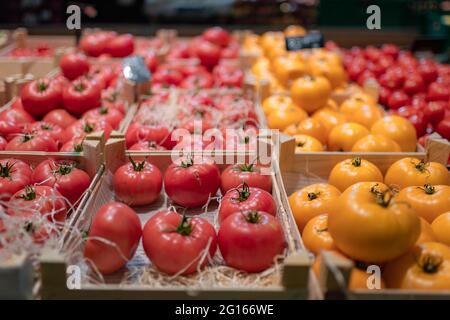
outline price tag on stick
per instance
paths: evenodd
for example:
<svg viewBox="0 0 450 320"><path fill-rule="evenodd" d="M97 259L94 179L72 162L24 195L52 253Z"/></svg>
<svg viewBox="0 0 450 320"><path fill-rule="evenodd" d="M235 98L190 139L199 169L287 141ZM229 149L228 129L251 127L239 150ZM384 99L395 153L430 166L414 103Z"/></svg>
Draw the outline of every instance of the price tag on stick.
<svg viewBox="0 0 450 320"><path fill-rule="evenodd" d="M324 47L324 39L323 34L317 31L314 31L304 36L300 36L288 37L285 38L286 46L286 51L296 51L304 49L317 48Z"/></svg>
<svg viewBox="0 0 450 320"><path fill-rule="evenodd" d="M146 65L142 56L132 56L123 60L123 65L122 70L124 78L128 80L132 81L136 83L145 83L150 81L151 75Z"/></svg>

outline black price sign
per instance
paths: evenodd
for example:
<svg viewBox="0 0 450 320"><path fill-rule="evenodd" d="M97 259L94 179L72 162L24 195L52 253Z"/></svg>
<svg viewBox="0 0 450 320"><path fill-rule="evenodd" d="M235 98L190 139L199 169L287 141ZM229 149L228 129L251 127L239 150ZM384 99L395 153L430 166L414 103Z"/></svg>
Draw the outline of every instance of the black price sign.
<svg viewBox="0 0 450 320"><path fill-rule="evenodd" d="M312 32L304 36L285 37L286 47L286 51L295 51L304 49L315 48L319 48L324 47L324 38L322 33L318 32Z"/></svg>

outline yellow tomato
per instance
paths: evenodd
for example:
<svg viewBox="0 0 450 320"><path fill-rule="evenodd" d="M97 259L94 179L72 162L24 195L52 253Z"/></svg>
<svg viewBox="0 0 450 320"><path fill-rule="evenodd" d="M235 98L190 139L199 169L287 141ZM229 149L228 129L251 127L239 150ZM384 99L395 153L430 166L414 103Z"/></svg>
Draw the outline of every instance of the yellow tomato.
<svg viewBox="0 0 450 320"><path fill-rule="evenodd" d="M309 113L313 112L324 106L329 98L331 93L331 86L328 80L324 77L319 76L319 77L304 76L294 81L291 87L291 96L294 102L295 103Z"/></svg>
<svg viewBox="0 0 450 320"><path fill-rule="evenodd" d="M309 73L314 76L322 76L328 79L333 90L334 89L343 85L347 82L347 75L342 65L331 62L329 60L322 58L316 59L309 59L308 64Z"/></svg>
<svg viewBox="0 0 450 320"><path fill-rule="evenodd" d="M393 140L398 143L400 147L403 152L412 152L416 151L417 142L417 138L416 131L413 125L406 119L402 117L393 115L395 116L388 116L381 119L374 123L371 129L372 134L381 134Z"/></svg>
<svg viewBox="0 0 450 320"><path fill-rule="evenodd" d="M267 118L267 122L270 129L278 129L281 131L285 130L289 125L294 124L300 122L308 117L307 113L303 110L295 106L291 106L276 110L271 112Z"/></svg>
<svg viewBox="0 0 450 320"><path fill-rule="evenodd" d="M324 107L324 108L328 108L335 111L339 111L339 107L337 103L332 99L330 99L332 98L328 99Z"/></svg>
<svg viewBox="0 0 450 320"><path fill-rule="evenodd" d="M368 104L363 104L361 107L350 113L343 112L347 119L351 122L359 123L369 129L378 121L383 118L383 111L377 106L372 105Z"/></svg>
<svg viewBox="0 0 450 320"><path fill-rule="evenodd" d="M311 136L315 138L321 142L322 144L326 144L327 140L326 128L325 127L321 122L316 119L311 118L307 118L299 123L296 128L298 134L302 134Z"/></svg>
<svg viewBox="0 0 450 320"><path fill-rule="evenodd" d="M289 25L289 26L285 28L284 33L285 36L288 37L298 36L302 36L306 34L306 29L301 26L297 25Z"/></svg>
<svg viewBox="0 0 450 320"><path fill-rule="evenodd" d="M420 234L420 220L416 213L409 205L395 199L387 186L379 182L360 182L346 189L334 204L329 214L329 230L339 250L353 259L369 263L382 263L396 258L403 254L414 245Z"/></svg>
<svg viewBox="0 0 450 320"><path fill-rule="evenodd" d="M425 163L417 158L406 157L397 161L390 166L385 176L385 182L387 185L391 185L401 189L411 186L422 186L426 184L435 185L450 185L450 174L444 165L434 162Z"/></svg>
<svg viewBox="0 0 450 320"><path fill-rule="evenodd" d="M397 198L406 202L411 205L418 215L425 219L427 222L431 223L441 214L450 211L450 186L440 185L431 185L427 184L423 186L413 186L407 187L401 190L398 195Z"/></svg>
<svg viewBox="0 0 450 320"><path fill-rule="evenodd" d="M314 217L310 220L309 220L304 229L302 234L302 238L305 246L308 250L317 255L319 254L321 250L335 250L336 248L334 245L333 239L328 231L328 214L322 214Z"/></svg>
<svg viewBox="0 0 450 320"><path fill-rule="evenodd" d="M421 232L419 237L417 241L416 240L416 244L421 244L421 243L437 241L436 235L435 235L431 225L424 219L421 217L420 216L421 226Z"/></svg>
<svg viewBox="0 0 450 320"><path fill-rule="evenodd" d="M317 120L322 123L326 130L327 136L329 135L332 129L336 126L344 123L347 122L347 121L344 115L334 110L327 108L322 108L315 112L312 116L313 119Z"/></svg>
<svg viewBox="0 0 450 320"><path fill-rule="evenodd" d="M389 138L383 135L376 135L370 134L360 139L354 144L352 148L352 152L401 152L400 146L396 142Z"/></svg>
<svg viewBox="0 0 450 320"><path fill-rule="evenodd" d="M450 246L450 211L447 212L440 215L432 222L431 227L435 236L437 241L442 243L448 246Z"/></svg>
<svg viewBox="0 0 450 320"><path fill-rule="evenodd" d="M322 145L320 141L313 137L308 135L298 134L294 136L296 143L295 153L306 152L319 152L324 150L324 146Z"/></svg>
<svg viewBox="0 0 450 320"><path fill-rule="evenodd" d="M283 95L272 95L264 99L264 100L262 104L263 111L267 117L271 112L281 109L284 109L289 107L293 107L294 105L291 98L289 96Z"/></svg>
<svg viewBox="0 0 450 320"><path fill-rule="evenodd" d="M328 150L333 151L337 151L350 152L357 141L366 136L369 135L369 130L361 124L350 122L339 125L333 128L330 133L328 139Z"/></svg>
<svg viewBox="0 0 450 320"><path fill-rule="evenodd" d="M326 214L331 211L341 192L335 187L331 185L323 183L316 184L310 185L293 193L289 198L290 205L299 230L302 232L308 221L314 217L322 214Z"/></svg>
<svg viewBox="0 0 450 320"><path fill-rule="evenodd" d="M279 56L274 58L272 66L275 75L280 82L284 85L288 85L290 81L294 80L302 76L306 73L306 67L303 61L298 58L294 57L284 56Z"/></svg>
<svg viewBox="0 0 450 320"><path fill-rule="evenodd" d="M380 170L372 163L359 157L355 157L355 158L342 161L335 165L331 172L329 176L328 183L335 186L342 192L352 185L359 182L383 182L383 176Z"/></svg>

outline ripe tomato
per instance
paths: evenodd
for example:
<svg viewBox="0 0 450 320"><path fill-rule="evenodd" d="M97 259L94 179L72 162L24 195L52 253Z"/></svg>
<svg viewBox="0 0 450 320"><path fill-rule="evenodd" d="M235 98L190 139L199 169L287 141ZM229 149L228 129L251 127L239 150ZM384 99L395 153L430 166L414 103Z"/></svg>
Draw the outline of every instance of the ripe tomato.
<svg viewBox="0 0 450 320"><path fill-rule="evenodd" d="M159 270L170 275L177 274L181 274L186 275L194 273L205 266L209 260L207 257L213 258L217 248L217 237L213 226L205 219L199 217L187 218L171 211L160 211L146 222L143 231L143 245L146 255ZM208 249L208 257L201 253Z"/></svg>
<svg viewBox="0 0 450 320"><path fill-rule="evenodd" d="M292 100L289 96L285 95L272 95L264 99L262 105L262 109L267 117L270 113L279 109L283 109L287 107L294 106Z"/></svg>
<svg viewBox="0 0 450 320"><path fill-rule="evenodd" d="M101 89L95 82L85 79L81 78L72 82L72 84L64 88L62 97L65 109L74 114L79 115L83 114L86 111L99 106L101 102Z"/></svg>
<svg viewBox="0 0 450 320"><path fill-rule="evenodd" d="M2 138L3 136L6 141L5 142L12 139L13 138L18 134L23 132L24 124L18 124L13 122L0 120L0 135Z"/></svg>
<svg viewBox="0 0 450 320"><path fill-rule="evenodd" d="M323 108L318 110L311 116L315 119L322 123L326 130L327 134L328 135L335 126L342 124L348 121L347 120L345 116L345 115L334 110L327 108Z"/></svg>
<svg viewBox="0 0 450 320"><path fill-rule="evenodd" d="M160 67L152 76L152 84L159 84L163 86L163 87L178 86L180 85L183 79L181 72L175 69L168 68L164 68Z"/></svg>
<svg viewBox="0 0 450 320"><path fill-rule="evenodd" d="M22 189L27 185L30 184L30 179L32 172L30 166L23 161L11 158L7 159L9 158L0 160L0 200L6 201L14 194L18 191Z"/></svg>
<svg viewBox="0 0 450 320"><path fill-rule="evenodd" d="M307 118L296 125L296 134L302 134L311 136L315 138L321 142L324 146L327 142L328 138L325 126L318 120L316 119L311 118Z"/></svg>
<svg viewBox="0 0 450 320"><path fill-rule="evenodd" d="M420 217L421 225L421 232L419 237L417 241L416 240L416 245L419 244L432 241L437 241L437 239L430 224L424 218Z"/></svg>
<svg viewBox="0 0 450 320"><path fill-rule="evenodd" d="M447 107L447 103L442 101L436 101L432 102L429 102L426 106L424 110L424 114L426 118L432 125L436 125L443 119L445 115L445 111Z"/></svg>
<svg viewBox="0 0 450 320"><path fill-rule="evenodd" d="M360 124L352 122L348 122L339 125L333 128L330 133L328 138L328 142L327 146L329 151L339 151L350 152L357 141L366 136L369 135L369 131L367 128Z"/></svg>
<svg viewBox="0 0 450 320"><path fill-rule="evenodd" d="M221 53L220 47L210 42L206 41L198 41L198 43L195 48L195 54L200 61L202 65L209 69L211 69L218 64L218 63L220 59Z"/></svg>
<svg viewBox="0 0 450 320"><path fill-rule="evenodd" d="M203 39L204 39L212 43L221 47L227 47L231 39L231 37L229 33L224 29L220 27L212 27L205 30L202 35Z"/></svg>
<svg viewBox="0 0 450 320"><path fill-rule="evenodd" d="M99 119L103 119L110 124L110 125L113 129L117 129L119 126L124 117L123 113L116 108L112 107L101 106L101 107L94 109L92 109L84 113L82 118L86 119L88 121L95 121Z"/></svg>
<svg viewBox="0 0 450 320"><path fill-rule="evenodd" d="M67 142L75 138L83 138L90 134L95 133L103 133L106 139L108 139L112 130L112 128L109 123L102 119L95 121L88 120L84 119L80 119L65 129L63 133L63 142Z"/></svg>
<svg viewBox="0 0 450 320"><path fill-rule="evenodd" d="M450 246L450 211L447 212L440 215L432 222L431 226L433 233L438 241L448 246Z"/></svg>
<svg viewBox="0 0 450 320"><path fill-rule="evenodd" d="M448 140L450 140L450 117L448 117L438 123L436 127L436 132L440 134L443 137Z"/></svg>
<svg viewBox="0 0 450 320"><path fill-rule="evenodd" d="M73 80L89 72L90 65L85 55L80 53L71 52L64 55L61 59L59 64L62 72L64 76L70 80Z"/></svg>
<svg viewBox="0 0 450 320"><path fill-rule="evenodd" d="M83 152L83 145L84 137L77 137L68 141L62 145L59 151L60 152Z"/></svg>
<svg viewBox="0 0 450 320"><path fill-rule="evenodd" d="M11 151L39 151L54 152L58 151L58 147L56 142L48 135L44 134L36 134L27 133L16 137L9 141L5 149Z"/></svg>
<svg viewBox="0 0 450 320"><path fill-rule="evenodd" d="M290 125L298 123L304 120L308 117L307 113L302 109L294 105L290 105L290 106L272 111L267 117L267 121L269 128L274 129L278 129L282 131L286 129Z"/></svg>
<svg viewBox="0 0 450 320"><path fill-rule="evenodd" d="M442 185L431 185L427 184L423 186L412 186L402 189L399 193L397 197L398 200L402 200L409 204L416 212L420 216L430 223L441 214L450 211L450 186Z"/></svg>
<svg viewBox="0 0 450 320"><path fill-rule="evenodd" d="M75 205L87 188L89 187L91 180L88 174L84 171L75 167L76 164L65 161L45 160L36 167L31 177L32 183L51 187L56 190L70 202L70 204Z"/></svg>
<svg viewBox="0 0 450 320"><path fill-rule="evenodd" d="M6 130L9 133L15 133L11 126L19 126L23 124L34 122L35 120L31 115L22 108L8 108L0 113L0 122L2 122L2 130Z"/></svg>
<svg viewBox="0 0 450 320"><path fill-rule="evenodd" d="M411 95L424 91L425 87L425 83L421 75L417 74L410 74L408 77L407 76L403 85L403 90L406 94Z"/></svg>
<svg viewBox="0 0 450 320"><path fill-rule="evenodd" d="M46 78L35 80L28 83L22 88L21 95L21 99L24 110L34 116L42 116L52 110L57 108L61 106L61 101L62 95L61 90L61 86L56 82Z"/></svg>
<svg viewBox="0 0 450 320"><path fill-rule="evenodd" d="M134 52L134 36L130 34L124 34L115 37L106 43L106 53L110 54L113 57L126 57L130 55Z"/></svg>
<svg viewBox="0 0 450 320"><path fill-rule="evenodd" d="M320 141L313 137L308 135L301 134L297 134L294 136L296 143L295 153L308 152L319 152L324 150L324 147Z"/></svg>
<svg viewBox="0 0 450 320"><path fill-rule="evenodd" d="M450 287L450 248L446 245L435 242L430 242L417 245L405 254L397 259L386 264L384 271L384 277L389 288L394 288L418 290L448 290Z"/></svg>
<svg viewBox="0 0 450 320"><path fill-rule="evenodd" d="M403 254L414 245L420 234L420 220L413 209L405 203L394 198L386 185L376 182L360 182L346 189L329 210L329 231L340 251L354 259L365 262L382 263L396 258Z"/></svg>
<svg viewBox="0 0 450 320"><path fill-rule="evenodd" d="M428 87L427 96L427 100L430 101L448 101L450 97L450 90L445 83L437 82L432 82Z"/></svg>
<svg viewBox="0 0 450 320"><path fill-rule="evenodd" d="M408 157L401 159L392 164L386 173L385 178L385 183L388 185L393 185L399 188L400 190L409 186L422 186L426 184L435 185L450 185L450 175L445 166L439 163L433 162L424 163L424 162L416 158Z"/></svg>
<svg viewBox="0 0 450 320"><path fill-rule="evenodd" d="M262 173L262 167L252 164L236 164L228 166L222 173L221 176L221 182L220 187L222 195L225 195L228 191L241 185L245 183L250 187L254 187L262 189L270 193L272 190L272 181L270 175L266 175Z"/></svg>
<svg viewBox="0 0 450 320"><path fill-rule="evenodd" d="M73 116L69 114L66 110L62 109L56 109L51 111L44 116L43 121L49 123L53 124L62 128L65 128L73 124L77 119Z"/></svg>
<svg viewBox="0 0 450 320"><path fill-rule="evenodd" d="M68 208L61 194L56 190L47 186L26 186L25 188L20 190L13 195L10 200L11 204L7 212L12 215L31 215L37 212L52 222L64 222L67 216Z"/></svg>
<svg viewBox="0 0 450 320"><path fill-rule="evenodd" d="M123 165L116 170L113 177L113 185L116 196L119 200L129 205L138 206L150 204L157 200L160 194L162 187L162 174L158 168L145 160L139 163L135 163L131 157L130 162Z"/></svg>
<svg viewBox="0 0 450 320"><path fill-rule="evenodd" d="M234 213L224 220L220 227L218 234L218 242L221 254L228 266L247 272L261 272L273 265L275 258L283 253L286 245L282 228L280 224L275 217L267 213L260 211L249 211L244 213L238 212Z"/></svg>
<svg viewBox="0 0 450 320"><path fill-rule="evenodd" d="M204 89L213 87L213 81L214 81L212 77L209 73L203 72L204 73L199 73L191 75L188 76L181 81L180 86L181 88L188 89Z"/></svg>
<svg viewBox="0 0 450 320"><path fill-rule="evenodd" d="M216 85L220 87L241 87L244 80L244 73L238 68L236 66L223 64L220 64L214 68L213 72L215 79Z"/></svg>
<svg viewBox="0 0 450 320"><path fill-rule="evenodd" d="M308 221L314 217L323 214L329 213L337 200L341 193L336 187L325 183L320 183L316 184L313 184L303 188L295 192L289 196L289 203L300 232L302 232Z"/></svg>
<svg viewBox="0 0 450 320"><path fill-rule="evenodd" d="M151 151L162 150L166 150L165 148L157 144L156 142L152 141L144 141L144 140L136 143L129 148L128 149L128 150L143 151ZM136 160L141 161L143 160L143 157L135 157Z"/></svg>
<svg viewBox="0 0 450 320"><path fill-rule="evenodd" d="M31 124L27 124L24 129L24 133L38 134L42 134L47 135L51 138L57 143L61 142L63 129L60 127L56 125L42 121L38 121Z"/></svg>
<svg viewBox="0 0 450 320"><path fill-rule="evenodd" d="M180 159L169 166L166 171L164 177L164 185L166 193L173 202L179 205L189 208L201 207L207 203L210 197L214 197L220 185L220 172L216 165L210 160L205 158L201 159L195 159L189 158L187 159Z"/></svg>
<svg viewBox="0 0 450 320"><path fill-rule="evenodd" d="M271 194L266 191L259 188L249 187L245 182L244 184L235 189L231 189L225 194L221 200L218 215L218 221L220 225L227 217L236 212L255 211L262 211L270 214L276 217L276 212L277 210L275 202Z"/></svg>
<svg viewBox="0 0 450 320"><path fill-rule="evenodd" d="M374 135L370 134L355 142L352 148L351 152L401 152L401 149L397 142L383 135L379 134Z"/></svg>
<svg viewBox="0 0 450 320"><path fill-rule="evenodd" d="M404 118L397 116L387 116L377 121L371 128L371 133L375 135L379 134L387 137L393 140L398 143L403 153L404 152L412 152L416 151L417 145L417 136L416 131L414 127L409 121Z"/></svg>
<svg viewBox="0 0 450 320"><path fill-rule="evenodd" d="M325 105L331 93L331 86L329 82L326 78L319 76L317 77L305 76L296 80L295 80L291 87L291 96L293 100L299 107L303 109L309 113L311 113L319 109Z"/></svg>
<svg viewBox="0 0 450 320"><path fill-rule="evenodd" d="M118 202L109 202L101 207L94 216L89 232L89 237L84 248L84 256L92 261L100 272L104 274L111 274L123 267L134 255L138 246L142 233L141 224L138 216L135 211L126 205ZM107 242L100 240L105 239Z"/></svg>
<svg viewBox="0 0 450 320"><path fill-rule="evenodd" d="M312 218L306 225L303 231L302 235L302 239L306 248L310 251L316 255L319 255L322 250L337 250L333 240L328 230L328 214L322 214Z"/></svg>
<svg viewBox="0 0 450 320"><path fill-rule="evenodd" d="M8 143L6 139L1 136L0 137L0 150L4 150L7 144Z"/></svg>
<svg viewBox="0 0 450 320"><path fill-rule="evenodd" d="M105 53L107 44L111 40L117 35L113 32L95 32L84 35L81 39L80 44L81 49L89 56L97 57Z"/></svg>
<svg viewBox="0 0 450 320"><path fill-rule="evenodd" d="M338 188L342 192L352 185L358 182L383 182L383 176L380 170L371 162L366 160L359 157L355 157L355 158L342 161L335 165L329 175L328 183Z"/></svg>
<svg viewBox="0 0 450 320"><path fill-rule="evenodd" d="M156 144L161 145L168 149L172 149L173 143L171 139L171 135L169 130L166 126L160 125L148 125L137 122L133 122L128 128L125 136L127 148L129 148L135 144L141 141L154 141Z"/></svg>

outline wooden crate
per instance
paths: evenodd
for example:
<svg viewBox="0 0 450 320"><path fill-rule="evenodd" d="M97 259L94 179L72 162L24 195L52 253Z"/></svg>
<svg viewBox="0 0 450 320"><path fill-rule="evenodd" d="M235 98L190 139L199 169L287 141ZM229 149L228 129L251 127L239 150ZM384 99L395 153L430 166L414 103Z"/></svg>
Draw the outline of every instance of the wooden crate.
<svg viewBox="0 0 450 320"><path fill-rule="evenodd" d="M306 153L294 154L295 143L294 139L285 135L281 136L279 149L280 155L280 170L282 178L283 187L288 196L298 190L311 184L327 182L329 174L334 166L341 161L357 156L372 162L385 174L388 168L396 161L405 157L415 157L425 161L435 161L446 165L450 150L450 142L433 133L427 143L427 147L421 152L409 153L346 153L338 152ZM324 262L321 266L319 283L320 289L324 294L324 299L450 299L450 292L433 292L427 293L419 291L415 292L400 290L359 290L351 291L347 290L347 286L353 261L339 257L330 252L325 254ZM287 209L292 212L288 204Z"/></svg>
<svg viewBox="0 0 450 320"><path fill-rule="evenodd" d="M276 160L272 164L274 171L272 179L273 183L273 195L278 206L278 218L284 229L288 248L287 255L282 264L283 271L279 285L262 288L261 287L191 288L176 286L157 288L132 284L119 284L116 280L102 285L87 284L76 290L68 289L66 283L66 265L62 256L54 252L50 252L42 257L41 261L42 283L41 294L44 299L197 299L302 299L321 296L316 279L309 270L310 264L310 257L305 252L292 216L288 215L286 208L288 201L280 184L281 179ZM113 195L106 196L111 191L110 178L111 172L126 161L126 156L148 156L148 160L156 165L163 171L171 163L170 152L163 154L151 152L125 152L125 139L110 139L105 146L106 164L105 176L92 190L92 196L84 208L79 220L74 222L74 226L81 229L88 228L95 213L102 204L113 199ZM225 152L215 152L215 156L230 156ZM139 256L131 261L139 260L143 256ZM144 217L143 220L149 219Z"/></svg>

